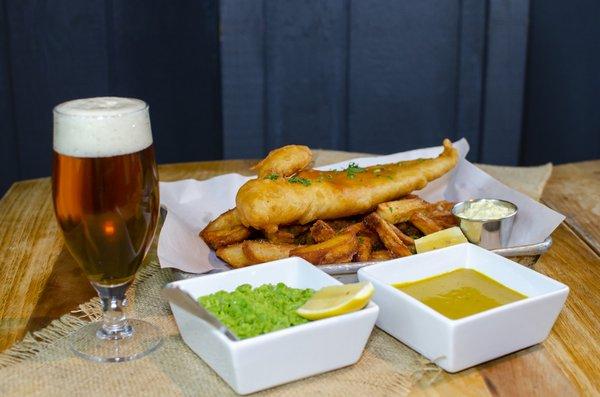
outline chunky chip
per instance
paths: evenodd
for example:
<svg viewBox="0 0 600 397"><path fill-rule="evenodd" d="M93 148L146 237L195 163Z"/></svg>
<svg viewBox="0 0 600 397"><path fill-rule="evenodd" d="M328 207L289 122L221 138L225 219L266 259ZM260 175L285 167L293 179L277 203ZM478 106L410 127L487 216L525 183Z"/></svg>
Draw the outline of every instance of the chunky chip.
<svg viewBox="0 0 600 397"><path fill-rule="evenodd" d="M358 236L358 250L355 258L357 262L365 262L369 260L371 256L373 245L373 240L366 236Z"/></svg>
<svg viewBox="0 0 600 397"><path fill-rule="evenodd" d="M213 249L217 249L221 247L240 242L251 236L251 230L243 225L240 221L235 208L222 214L214 220L209 223L200 233L200 237Z"/></svg>
<svg viewBox="0 0 600 397"><path fill-rule="evenodd" d="M320 243L330 239L334 237L336 233L334 229L326 222L321 220L317 220L310 229L311 236L316 243Z"/></svg>
<svg viewBox="0 0 600 397"><path fill-rule="evenodd" d="M394 256L401 257L411 255L412 253L408 247L404 244L398 235L401 232L391 224L386 221L375 212L367 216L364 220L365 225L377 233L385 246Z"/></svg>
<svg viewBox="0 0 600 397"><path fill-rule="evenodd" d="M415 196L413 197L379 204L377 207L376 213L383 219L392 224L408 221L413 213L427 209L431 204Z"/></svg>
<svg viewBox="0 0 600 397"><path fill-rule="evenodd" d="M386 250L375 250L377 251L372 251L369 258L369 261L382 261L389 260L394 258L390 251Z"/></svg>
<svg viewBox="0 0 600 397"><path fill-rule="evenodd" d="M414 252L414 239L457 225L457 220L451 212L454 203L446 201L429 203L416 196L409 195L400 200L379 204L375 212L366 215L315 221L304 225L296 224L280 226L276 231L266 232L248 228L241 224L235 208L224 213L208 224L199 234L211 248L216 249L217 256L235 268L276 260L293 256L299 256L316 265L355 262L381 261L409 255Z"/></svg>
<svg viewBox="0 0 600 397"><path fill-rule="evenodd" d="M255 263L250 260L245 254L243 250L243 243L237 243L223 247L216 249L216 255L221 259L226 262L231 266L235 268L239 268L247 266Z"/></svg>
<svg viewBox="0 0 600 397"><path fill-rule="evenodd" d="M418 211L411 216L409 221L417 228L426 235L434 233L439 231L443 229L440 225L423 213Z"/></svg>
<svg viewBox="0 0 600 397"><path fill-rule="evenodd" d="M266 241L261 241L247 240L242 243L242 250L248 260L254 263L260 263L277 260L289 257L290 251L298 246L293 244L273 243Z"/></svg>
<svg viewBox="0 0 600 397"><path fill-rule="evenodd" d="M345 263L350 262L358 250L358 240L356 235L348 233L342 233L330 239L318 244L308 245L294 249L290 251L290 256L298 256L316 265L336 263Z"/></svg>

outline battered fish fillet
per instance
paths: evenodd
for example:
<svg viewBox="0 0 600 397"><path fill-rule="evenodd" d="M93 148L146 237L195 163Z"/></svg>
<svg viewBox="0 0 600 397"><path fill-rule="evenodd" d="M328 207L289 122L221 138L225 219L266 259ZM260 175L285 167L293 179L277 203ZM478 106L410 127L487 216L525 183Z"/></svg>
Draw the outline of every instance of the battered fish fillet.
<svg viewBox="0 0 600 397"><path fill-rule="evenodd" d="M271 151L266 158L261 161L251 168L257 172L259 178L264 178L268 176L290 176L299 171L309 166L312 161L312 152L307 146L299 145L288 145Z"/></svg>
<svg viewBox="0 0 600 397"><path fill-rule="evenodd" d="M424 188L428 182L438 178L453 168L458 160L458 152L446 138L443 143L444 150L437 158L413 160L364 168L353 166L341 171L318 171L313 169L301 171L292 177L260 178L248 181L239 190L236 197L236 205L239 219L245 226L270 232L276 232L279 225L304 224L319 219L330 219L362 214L374 210L380 203L397 199L414 191Z"/></svg>

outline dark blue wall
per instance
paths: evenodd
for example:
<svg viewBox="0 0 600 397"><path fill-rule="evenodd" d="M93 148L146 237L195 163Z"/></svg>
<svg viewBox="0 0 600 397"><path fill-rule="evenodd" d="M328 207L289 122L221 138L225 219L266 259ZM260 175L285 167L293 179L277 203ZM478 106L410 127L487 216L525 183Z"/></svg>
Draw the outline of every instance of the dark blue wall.
<svg viewBox="0 0 600 397"><path fill-rule="evenodd" d="M380 153L386 153L439 144L443 137L467 137L471 145L470 159L492 163L517 164L520 150L529 0L484 1L478 0L301 0L221 0L221 41L224 153L228 157L257 157L274 147L293 142L301 142L316 147Z"/></svg>
<svg viewBox="0 0 600 397"><path fill-rule="evenodd" d="M525 120L523 132L524 142L520 161L524 164L537 164L550 161L560 163L600 158L600 1L596 0L533 0L532 5L526 92Z"/></svg>
<svg viewBox="0 0 600 397"><path fill-rule="evenodd" d="M0 193L14 180L50 175L51 167L52 109L56 104L73 98L109 95L139 97L149 102L154 136L159 162L172 162L222 158L218 34L218 5L216 1L177 0L51 0L47 1L25 0L1 0L0 17Z"/></svg>
<svg viewBox="0 0 600 397"><path fill-rule="evenodd" d="M15 180L49 175L51 150L51 108L58 103L72 98L105 95L137 96L149 102L159 162L195 161L222 158L261 156L268 149L289 142L306 143L316 147L388 153L438 143L443 136L468 137L472 145L471 160L502 164L537 164L548 161L559 163L600 157L600 3L595 0L530 0L502 0L177 0L0 0L0 193Z"/></svg>

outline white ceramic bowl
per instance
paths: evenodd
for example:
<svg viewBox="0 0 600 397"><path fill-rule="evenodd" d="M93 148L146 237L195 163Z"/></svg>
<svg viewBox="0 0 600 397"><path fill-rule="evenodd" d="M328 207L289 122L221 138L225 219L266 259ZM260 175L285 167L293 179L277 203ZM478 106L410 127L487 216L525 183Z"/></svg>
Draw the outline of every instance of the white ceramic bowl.
<svg viewBox="0 0 600 397"><path fill-rule="evenodd" d="M370 303L367 307L359 311L335 317L311 322L240 341L231 341L200 319L173 305L171 307L182 337L186 344L209 365L239 394L246 394L353 364L360 358L376 320L379 310L376 304ZM223 290L231 291L241 284L248 283L255 287L265 284L283 282L289 287L318 289L322 287L341 283L301 258L291 258L230 271L171 283L190 293L195 298Z"/></svg>
<svg viewBox="0 0 600 397"><path fill-rule="evenodd" d="M512 261L472 244L465 243L359 269L358 279L371 281L376 289L373 300L380 308L377 326L420 353L447 371L456 372L541 342L547 337L568 295L569 287ZM391 286L392 283L414 281L462 267L476 269L508 287L525 294L528 298L457 320L451 320L412 297Z"/></svg>

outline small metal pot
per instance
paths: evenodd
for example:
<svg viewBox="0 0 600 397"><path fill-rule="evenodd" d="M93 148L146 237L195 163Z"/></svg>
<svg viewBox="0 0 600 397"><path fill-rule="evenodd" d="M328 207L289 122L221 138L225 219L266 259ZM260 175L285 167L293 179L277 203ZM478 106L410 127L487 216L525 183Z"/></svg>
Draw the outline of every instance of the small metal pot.
<svg viewBox="0 0 600 397"><path fill-rule="evenodd" d="M488 249L494 249L507 247L511 233L514 220L517 214L518 210L516 205L508 201L497 199L474 199L457 203L453 208L452 212L460 221L459 226L469 241L482 247ZM514 210L511 214L501 218L487 219L473 219L465 217L461 214L474 203L482 201L488 202Z"/></svg>

